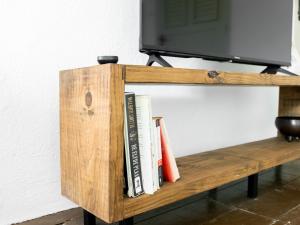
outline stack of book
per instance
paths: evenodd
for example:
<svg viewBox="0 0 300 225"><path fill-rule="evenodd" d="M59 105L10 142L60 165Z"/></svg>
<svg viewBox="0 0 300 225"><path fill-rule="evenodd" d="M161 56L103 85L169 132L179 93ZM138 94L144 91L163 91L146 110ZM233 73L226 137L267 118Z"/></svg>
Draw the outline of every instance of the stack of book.
<svg viewBox="0 0 300 225"><path fill-rule="evenodd" d="M126 171L125 172L126 175L127 193L129 197L136 197L142 194L152 194L162 186L164 181L169 182L176 182L180 177L175 158L171 149L167 132L167 131L163 117L153 117L152 114L151 97L144 95L136 95L133 93L125 93L124 126L125 150Z"/></svg>

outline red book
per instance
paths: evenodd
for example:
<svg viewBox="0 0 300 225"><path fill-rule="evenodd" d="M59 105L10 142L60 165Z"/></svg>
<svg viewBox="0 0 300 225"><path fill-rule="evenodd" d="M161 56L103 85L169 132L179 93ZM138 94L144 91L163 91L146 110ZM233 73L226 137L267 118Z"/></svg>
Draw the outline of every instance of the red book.
<svg viewBox="0 0 300 225"><path fill-rule="evenodd" d="M163 118L160 118L159 120L161 132L160 131L161 137L161 141L162 159L163 175L164 179L168 182L176 182L180 177L178 169L174 155L171 149L171 148L166 128L165 123Z"/></svg>

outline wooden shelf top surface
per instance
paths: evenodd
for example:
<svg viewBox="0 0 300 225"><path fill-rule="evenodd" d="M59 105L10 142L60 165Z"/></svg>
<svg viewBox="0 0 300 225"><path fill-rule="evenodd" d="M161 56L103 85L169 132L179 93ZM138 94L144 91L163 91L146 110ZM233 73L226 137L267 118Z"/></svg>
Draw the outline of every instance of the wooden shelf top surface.
<svg viewBox="0 0 300 225"><path fill-rule="evenodd" d="M178 166L180 171L181 179L174 184L165 183L163 187L153 195L145 195L135 198L124 197L124 215L126 218L172 203L185 198L214 188L232 181L237 180L262 171L285 163L300 158L300 142L294 142L290 143L281 138L273 138L269 139L217 150L179 158L177 160Z"/></svg>
<svg viewBox="0 0 300 225"><path fill-rule="evenodd" d="M300 76L276 75L252 73L223 72L218 71L218 77L212 78L207 74L211 71L206 70L186 69L177 68L155 67L144 66L124 65L118 65L123 67L123 74L125 74L125 82L129 84L132 83L150 83L157 84L161 83L170 84L197 84L224 85L240 85L263 86L300 86Z"/></svg>

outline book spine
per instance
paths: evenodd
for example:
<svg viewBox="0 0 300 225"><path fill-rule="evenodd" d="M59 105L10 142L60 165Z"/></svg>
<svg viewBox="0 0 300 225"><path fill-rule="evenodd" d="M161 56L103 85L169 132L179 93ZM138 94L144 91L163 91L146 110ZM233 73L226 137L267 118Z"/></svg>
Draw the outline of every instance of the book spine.
<svg viewBox="0 0 300 225"><path fill-rule="evenodd" d="M129 189L130 191L130 185L132 185L132 193L133 197L140 195L144 192L143 187L142 180L141 163L139 146L138 135L137 119L136 115L136 111L135 94L125 94L125 107L126 113L125 111L126 119L125 117L126 122L125 123L127 132L127 136L125 137L127 144L125 148L127 147L129 156L127 162L127 174Z"/></svg>
<svg viewBox="0 0 300 225"><path fill-rule="evenodd" d="M162 151L163 167L164 179L169 182L176 182L180 177L179 172L174 155L171 149L171 148L166 127L163 118L160 119L161 133L161 141Z"/></svg>
<svg viewBox="0 0 300 225"><path fill-rule="evenodd" d="M151 118L151 122L150 126L151 130L151 146L152 160L152 164L153 182L153 187L155 191L159 189L159 185L158 168L158 148L157 150L158 145L158 141L156 125L155 121Z"/></svg>
<svg viewBox="0 0 300 225"><path fill-rule="evenodd" d="M164 181L163 174L163 164L162 157L161 140L161 135L159 119L156 119L156 126L158 138L157 137L158 143L158 176L159 186L160 188L163 184L163 179Z"/></svg>
<svg viewBox="0 0 300 225"><path fill-rule="evenodd" d="M152 115L149 102L151 102L151 98L148 96L142 96L136 95L136 106L137 118L139 137L139 141L141 157L141 164L142 168L143 182L144 192L147 194L152 194L155 192L154 185L153 168L151 144L151 127Z"/></svg>

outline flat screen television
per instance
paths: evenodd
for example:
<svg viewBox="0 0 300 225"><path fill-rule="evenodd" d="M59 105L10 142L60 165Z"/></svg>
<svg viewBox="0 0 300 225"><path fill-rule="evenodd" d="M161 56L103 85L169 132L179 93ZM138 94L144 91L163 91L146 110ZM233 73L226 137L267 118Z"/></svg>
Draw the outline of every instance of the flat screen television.
<svg viewBox="0 0 300 225"><path fill-rule="evenodd" d="M212 60L225 61L268 66L272 65L279 66L289 66L291 62L292 28L293 18L293 0L141 0L141 19L140 42L140 51L149 54L158 54L168 56L191 57L197 57Z"/></svg>

